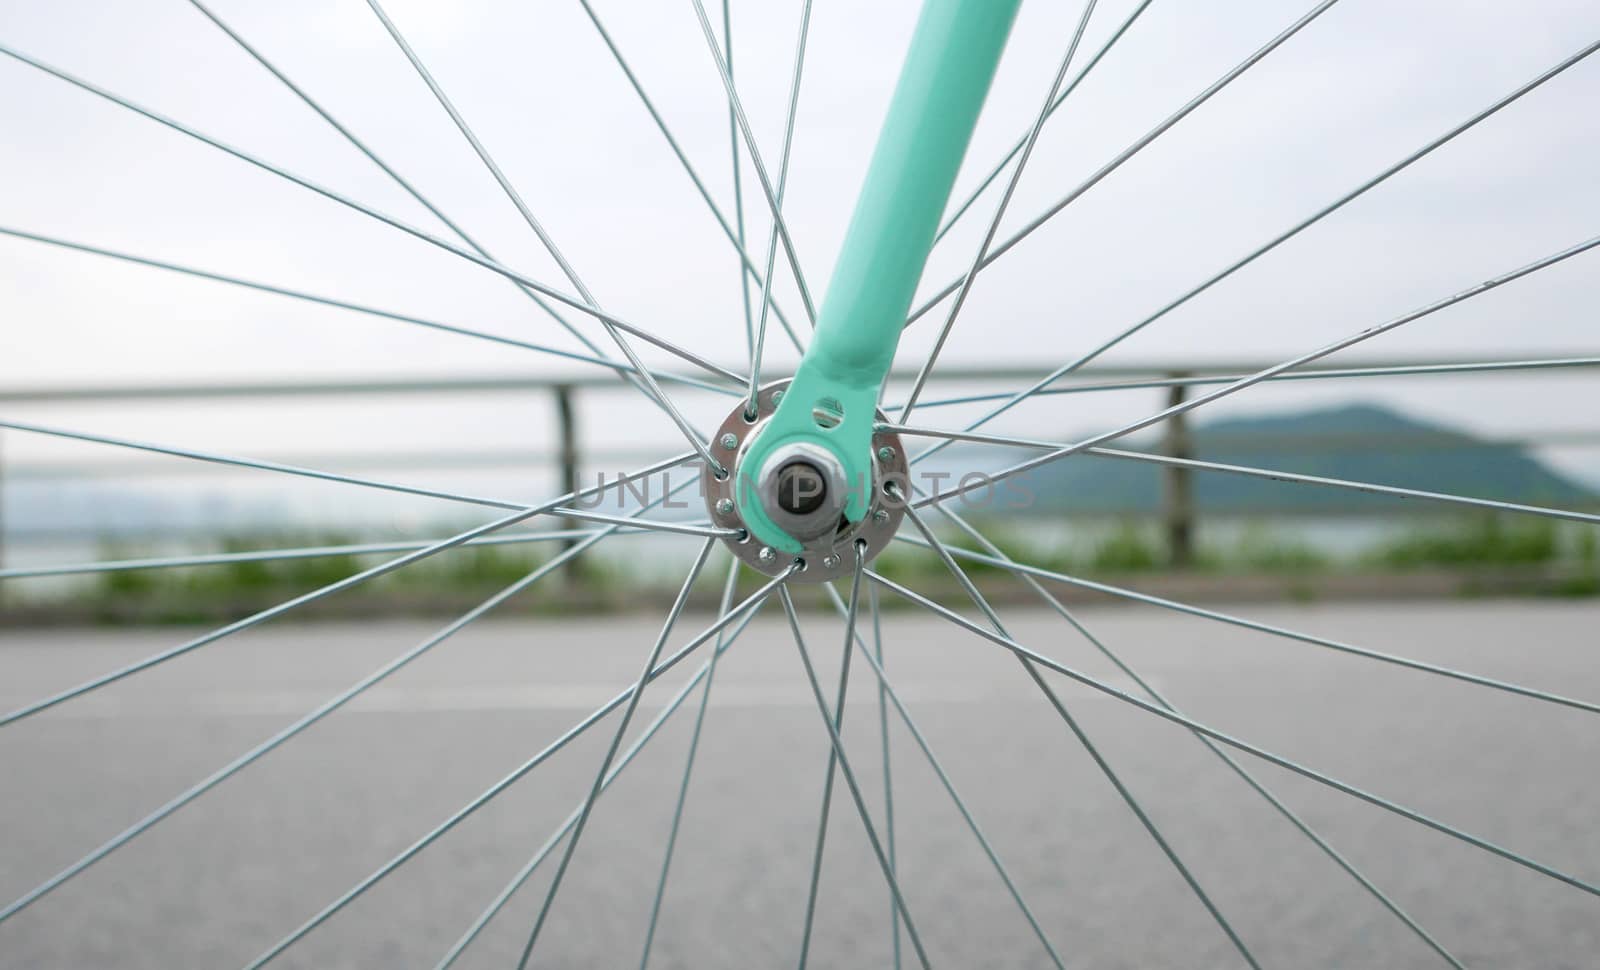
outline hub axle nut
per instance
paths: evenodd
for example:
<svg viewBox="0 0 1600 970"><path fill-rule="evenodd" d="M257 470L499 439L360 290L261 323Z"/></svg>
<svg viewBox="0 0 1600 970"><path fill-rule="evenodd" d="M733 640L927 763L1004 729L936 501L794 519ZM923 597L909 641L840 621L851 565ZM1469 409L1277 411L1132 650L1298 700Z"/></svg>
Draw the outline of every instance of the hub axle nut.
<svg viewBox="0 0 1600 970"><path fill-rule="evenodd" d="M768 457L755 484L755 498L775 525L802 542L828 535L837 529L849 497L845 471L842 464L828 449L805 442L796 442L779 448Z"/></svg>

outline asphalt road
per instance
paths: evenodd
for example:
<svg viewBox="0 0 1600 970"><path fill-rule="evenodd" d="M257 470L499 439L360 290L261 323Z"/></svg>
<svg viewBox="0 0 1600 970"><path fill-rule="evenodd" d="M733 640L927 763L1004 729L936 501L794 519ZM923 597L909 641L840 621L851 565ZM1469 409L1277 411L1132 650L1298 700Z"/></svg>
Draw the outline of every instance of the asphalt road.
<svg viewBox="0 0 1600 970"><path fill-rule="evenodd" d="M0 968L237 968L488 787L637 676L659 621L631 618L484 623L468 629L0 925ZM1574 875L1600 883L1600 716L1288 640L1143 608L1084 609L1081 620L1196 718ZM1235 967L1244 961L1012 656L922 613L896 610L884 618L887 664L896 687L1069 967ZM412 622L278 626L247 632L0 730L0 905L13 899L443 625ZM788 632L774 604L727 653L718 671L651 967L764 968L796 963L827 741ZM1445 962L1181 728L1053 675L1060 696L1263 967L1443 967ZM1550 968L1600 966L1600 898L1246 756L1250 769L1468 966ZM615 715L544 763L286 952L275 967L431 967L583 796L614 729ZM1465 602L1238 608L1255 618L1581 698L1600 699L1600 603ZM637 967L698 694L600 800L537 946L535 967ZM892 729L896 856L910 914L935 967L1049 967L1045 951L901 724ZM810 962L816 968L891 967L888 894L845 786L838 785ZM20 631L0 629L0 707L6 710L185 640L191 630ZM553 856L475 942L458 967L513 967L558 861ZM845 728L852 764L881 833L883 783L872 672L857 661ZM1055 615L1018 610L1007 625L1020 641L1122 687L1130 686ZM841 638L836 619L813 615L811 646L831 698ZM646 692L635 729L656 715L700 654ZM709 618L688 615L671 642L681 644Z"/></svg>

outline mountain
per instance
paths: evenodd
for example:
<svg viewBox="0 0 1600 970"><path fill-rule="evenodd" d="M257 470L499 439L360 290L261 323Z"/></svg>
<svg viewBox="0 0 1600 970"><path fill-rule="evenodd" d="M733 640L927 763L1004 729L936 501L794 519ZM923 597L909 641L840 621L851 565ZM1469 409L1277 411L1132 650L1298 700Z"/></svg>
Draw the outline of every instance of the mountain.
<svg viewBox="0 0 1600 970"><path fill-rule="evenodd" d="M1600 493L1547 467L1522 446L1487 440L1457 429L1412 418L1378 405L1356 405L1200 423L1191 427L1192 457L1231 464L1531 504L1571 507L1600 501ZM1125 513L1154 512L1160 504L1162 468L1146 463L1087 455L1071 456L1028 473L1023 483L1037 495L1035 507L1064 512ZM1284 513L1383 512L1417 506L1416 501L1328 487L1280 482L1228 473L1197 471L1193 473L1194 502L1201 511L1235 513L1266 512ZM1156 451L1160 442L1152 439L1113 443L1124 450ZM995 465L1009 464L1035 453L1018 452Z"/></svg>

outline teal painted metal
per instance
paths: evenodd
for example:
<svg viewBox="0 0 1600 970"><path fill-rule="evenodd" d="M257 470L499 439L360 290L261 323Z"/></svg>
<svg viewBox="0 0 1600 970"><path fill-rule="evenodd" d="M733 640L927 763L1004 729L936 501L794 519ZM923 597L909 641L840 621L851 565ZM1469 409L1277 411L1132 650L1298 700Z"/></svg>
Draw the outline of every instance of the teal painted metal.
<svg viewBox="0 0 1600 970"><path fill-rule="evenodd" d="M814 338L779 408L746 452L738 495L741 515L757 541L794 554L803 548L766 516L752 489L759 470L772 449L797 440L817 444L837 454L853 486L845 514L851 522L859 521L870 507L871 439L879 389L891 366L898 340L954 182L1021 0L926 0L818 317Z"/></svg>

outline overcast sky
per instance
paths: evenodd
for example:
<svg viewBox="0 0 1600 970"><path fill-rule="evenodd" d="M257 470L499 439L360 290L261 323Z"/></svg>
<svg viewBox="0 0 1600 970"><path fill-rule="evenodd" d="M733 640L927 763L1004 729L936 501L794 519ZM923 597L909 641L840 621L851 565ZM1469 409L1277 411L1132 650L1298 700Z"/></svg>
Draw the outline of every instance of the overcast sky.
<svg viewBox="0 0 1600 970"><path fill-rule="evenodd" d="M942 358L952 363L1030 364L1043 375L1600 36L1600 5L1590 0L1345 0L1037 232L980 279ZM742 368L745 351L734 255L575 0L391 0L387 10L605 307L709 357ZM0 223L560 346L576 343L496 275L7 58L0 61ZM1594 56L1107 356L1108 362L1266 361L1304 351L1600 233L1600 55ZM582 365L0 236L0 381L13 385L570 372ZM446 231L184 0L0 0L0 40L436 233ZM362 0L212 1L212 8L508 264L570 288ZM1003 225L1018 227L1312 6L1288 0L1157 0L1048 125ZM823 291L916 14L917 2L816 2L786 210L811 288ZM447 402L260 402L238 407L28 409L18 415L86 429L260 455L299 450L485 447L544 440L550 425L545 402L480 398ZM1522 357L1600 351L1600 256L1590 254L1370 342L1346 357ZM722 206L732 212L727 105L690 0L596 0L595 7ZM1593 375L1387 381L1248 390L1216 414L1373 398L1489 432L1592 428L1599 385ZM959 185L970 186L1027 127L1044 97L1081 8L1066 1L1025 2ZM776 168L799 3L733 0L734 68L767 165ZM994 427L1064 435L1136 417L1160 401L1145 393L1052 398ZM666 418L615 395L583 415L586 442L681 444ZM934 256L923 285L945 284L969 262L998 195L988 195ZM1133 8L1130 0L1105 0L1096 9L1078 59L1083 63ZM751 252L762 253L769 222L749 168L745 173ZM5 449L24 456L105 456L10 434ZM901 344L902 363L919 362L939 322L928 317ZM714 425L725 400L686 391L683 405L700 424ZM1556 460L1600 478L1595 452L1565 451ZM931 408L919 420L955 426L961 413ZM794 355L773 339L772 369L791 367ZM798 300L785 280L778 297L798 317Z"/></svg>

